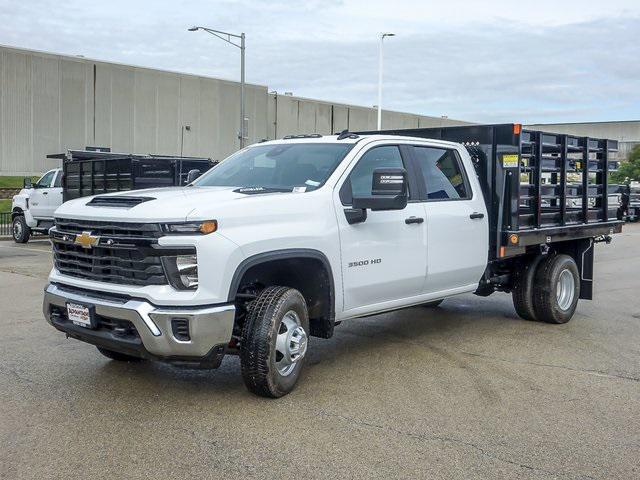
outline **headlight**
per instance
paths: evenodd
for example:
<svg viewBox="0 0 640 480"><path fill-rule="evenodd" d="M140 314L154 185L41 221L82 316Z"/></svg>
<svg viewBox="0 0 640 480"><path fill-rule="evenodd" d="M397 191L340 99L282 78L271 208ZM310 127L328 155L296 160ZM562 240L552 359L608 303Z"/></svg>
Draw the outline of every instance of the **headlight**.
<svg viewBox="0 0 640 480"><path fill-rule="evenodd" d="M164 224L163 229L165 232L177 234L209 234L215 232L217 229L217 220L210 220L208 221L196 222L180 223Z"/></svg>
<svg viewBox="0 0 640 480"><path fill-rule="evenodd" d="M195 290L198 286L198 280L197 255L178 255L180 256L163 257L162 261L169 281L173 287L179 290Z"/></svg>

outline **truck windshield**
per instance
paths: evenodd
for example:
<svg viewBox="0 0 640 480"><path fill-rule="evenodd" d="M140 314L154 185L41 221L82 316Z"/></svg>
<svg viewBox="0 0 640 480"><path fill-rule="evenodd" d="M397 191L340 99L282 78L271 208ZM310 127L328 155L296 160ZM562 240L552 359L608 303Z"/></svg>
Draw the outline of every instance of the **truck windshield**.
<svg viewBox="0 0 640 480"><path fill-rule="evenodd" d="M291 191L295 189L301 191L309 191L321 187L354 144L291 143L293 144L263 145L255 146L232 155L198 179L193 184L198 187L207 186L231 186L248 189L246 193L270 191Z"/></svg>

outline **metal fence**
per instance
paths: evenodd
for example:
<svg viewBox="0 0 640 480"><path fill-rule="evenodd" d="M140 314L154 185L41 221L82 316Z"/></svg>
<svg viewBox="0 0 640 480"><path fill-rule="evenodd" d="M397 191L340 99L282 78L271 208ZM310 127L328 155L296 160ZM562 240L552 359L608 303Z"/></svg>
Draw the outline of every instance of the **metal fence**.
<svg viewBox="0 0 640 480"><path fill-rule="evenodd" d="M0 236L11 236L11 223L12 221L11 216L11 212L0 212Z"/></svg>

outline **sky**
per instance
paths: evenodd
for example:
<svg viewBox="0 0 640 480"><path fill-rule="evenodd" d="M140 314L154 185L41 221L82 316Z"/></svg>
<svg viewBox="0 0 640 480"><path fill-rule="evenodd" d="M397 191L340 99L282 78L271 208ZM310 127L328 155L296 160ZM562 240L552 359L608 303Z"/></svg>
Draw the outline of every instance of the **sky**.
<svg viewBox="0 0 640 480"><path fill-rule="evenodd" d="M247 35L247 81L268 86L270 90L323 100L369 106L377 104L378 53L380 32L392 32L397 35L384 41L384 109L481 122L543 123L627 120L640 120L640 0L533 0L529 1L393 0L298 0L225 0L112 0L108 1L0 0L0 44L156 68L239 80L239 50L203 32L187 32L187 28L195 24Z"/></svg>

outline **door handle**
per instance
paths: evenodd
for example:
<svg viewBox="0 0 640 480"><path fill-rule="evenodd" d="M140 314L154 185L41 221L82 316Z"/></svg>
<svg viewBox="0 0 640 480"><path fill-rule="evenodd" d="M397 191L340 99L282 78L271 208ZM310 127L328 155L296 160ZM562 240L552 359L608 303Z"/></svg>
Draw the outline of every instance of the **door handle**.
<svg viewBox="0 0 640 480"><path fill-rule="evenodd" d="M43 195L48 195L48 192L44 191L46 192L43 192Z"/></svg>
<svg viewBox="0 0 640 480"><path fill-rule="evenodd" d="M424 222L424 218L412 216L410 217L405 219L405 223L408 224L420 224Z"/></svg>
<svg viewBox="0 0 640 480"><path fill-rule="evenodd" d="M480 219L484 218L484 214L483 213L475 212L471 214L470 215L470 219Z"/></svg>

